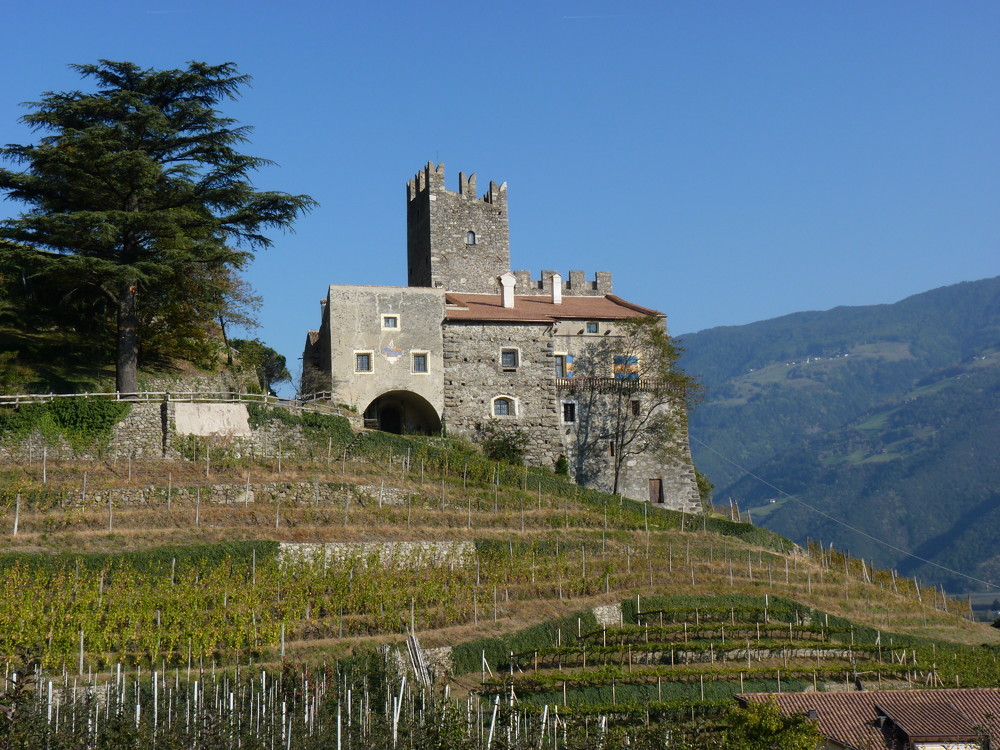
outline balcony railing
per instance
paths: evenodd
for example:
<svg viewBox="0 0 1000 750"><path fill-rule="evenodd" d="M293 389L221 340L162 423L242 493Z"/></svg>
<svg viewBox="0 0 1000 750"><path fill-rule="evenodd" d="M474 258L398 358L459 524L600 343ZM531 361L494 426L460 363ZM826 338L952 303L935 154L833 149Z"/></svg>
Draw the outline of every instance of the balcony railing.
<svg viewBox="0 0 1000 750"><path fill-rule="evenodd" d="M555 377L556 389L563 391L635 392L671 392L679 394L683 394L683 388L673 383L665 383L657 379L641 378L591 377Z"/></svg>

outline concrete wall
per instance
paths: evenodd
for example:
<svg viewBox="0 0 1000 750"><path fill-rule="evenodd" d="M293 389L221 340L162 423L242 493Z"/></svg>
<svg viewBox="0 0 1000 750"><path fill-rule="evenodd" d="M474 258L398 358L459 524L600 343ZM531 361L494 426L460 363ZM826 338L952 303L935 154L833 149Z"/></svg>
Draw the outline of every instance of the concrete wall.
<svg viewBox="0 0 1000 750"><path fill-rule="evenodd" d="M229 438L234 437L251 437L252 434L246 405L241 403L230 404L192 403L184 403L178 402L173 408L175 430L177 435L188 435Z"/></svg>

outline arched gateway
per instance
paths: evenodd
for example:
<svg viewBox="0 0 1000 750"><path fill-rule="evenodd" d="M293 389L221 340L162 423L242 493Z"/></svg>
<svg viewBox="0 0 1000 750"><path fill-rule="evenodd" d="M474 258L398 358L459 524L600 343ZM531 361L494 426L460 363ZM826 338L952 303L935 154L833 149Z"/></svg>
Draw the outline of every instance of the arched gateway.
<svg viewBox="0 0 1000 750"><path fill-rule="evenodd" d="M375 429L396 434L416 434L439 435L441 431L441 421L434 407L423 397L413 392L402 390L393 390L382 394L372 401L364 411L364 424L366 428Z"/></svg>

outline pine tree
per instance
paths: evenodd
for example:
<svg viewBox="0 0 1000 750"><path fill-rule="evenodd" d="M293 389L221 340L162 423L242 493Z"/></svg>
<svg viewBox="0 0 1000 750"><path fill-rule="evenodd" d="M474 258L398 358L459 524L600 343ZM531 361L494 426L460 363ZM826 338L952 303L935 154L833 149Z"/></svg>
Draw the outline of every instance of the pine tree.
<svg viewBox="0 0 1000 750"><path fill-rule="evenodd" d="M193 61L184 69L163 70L143 69L133 63L102 60L97 64L71 66L83 76L96 82L96 91L45 92L22 121L44 134L36 144L6 146L0 154L25 168L22 172L0 169L0 188L30 208L25 213L0 225L0 239L36 247L40 263L57 266L98 286L116 308L116 386L119 393L135 393L140 336L139 309L142 292L170 293L169 284L188 270L238 268L246 264L254 251L272 245L264 230L289 227L296 218L316 204L309 196L254 190L249 175L270 162L237 151L248 140L251 129L221 115L216 107L222 100L234 100L249 80L232 62L214 66Z"/></svg>

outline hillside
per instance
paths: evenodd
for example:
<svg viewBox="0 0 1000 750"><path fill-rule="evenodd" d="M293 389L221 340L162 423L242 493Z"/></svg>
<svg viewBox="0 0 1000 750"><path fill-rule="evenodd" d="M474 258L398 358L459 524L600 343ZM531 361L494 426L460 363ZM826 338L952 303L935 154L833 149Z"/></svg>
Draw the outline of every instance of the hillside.
<svg viewBox="0 0 1000 750"><path fill-rule="evenodd" d="M0 520L5 546L0 568L0 660L10 667L33 664L38 682L104 684L121 712L106 731L127 732L114 746L139 747L159 731L163 742L188 725L169 726L169 716L208 711L196 734L226 729L218 747L284 741L284 700L303 747L332 746L340 731L365 731L369 747L389 746L392 709L382 707L387 691L409 697L400 720L407 747L484 747L486 743L434 744L421 733L433 725L416 674L403 684L398 668L406 668L405 631L413 628L433 665L439 689L446 685L461 715L479 716L485 734L496 695L520 698L496 720L525 739L508 747L579 747L599 723L621 740L605 747L650 747L661 728L715 737L736 691L842 687L856 668L874 685L990 684L998 679L994 654L1000 631L967 620L968 604L829 550L797 550L769 531L715 517L691 517L579 488L547 472L491 463L459 441L345 432L343 423L310 415L317 440L301 451L239 452L224 443L191 442L189 460L46 460L38 451L0 464ZM373 696L361 730L343 726L339 711L352 715L346 691ZM92 703L65 700L63 727L91 722ZM573 744L546 739L543 705L552 707ZM199 708L198 687L231 699ZM34 718L41 736L52 729L41 699ZM401 662L384 659L375 648L385 644L401 646Z"/></svg>
<svg viewBox="0 0 1000 750"><path fill-rule="evenodd" d="M1000 436L996 416L1000 363L1000 277L936 289L893 304L797 314L745 326L710 330L684 337L686 369L706 382L709 400L691 416L692 447L697 465L716 483L716 500L757 509L754 518L800 542L810 538L833 542L885 565L894 565L959 592L977 587L972 582L899 554L783 496L775 487L838 519L925 558L978 578L1000 579L993 515L1000 500L1000 469L993 449ZM745 475L752 471L774 488ZM728 463L710 448L739 465Z"/></svg>

